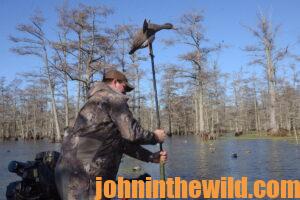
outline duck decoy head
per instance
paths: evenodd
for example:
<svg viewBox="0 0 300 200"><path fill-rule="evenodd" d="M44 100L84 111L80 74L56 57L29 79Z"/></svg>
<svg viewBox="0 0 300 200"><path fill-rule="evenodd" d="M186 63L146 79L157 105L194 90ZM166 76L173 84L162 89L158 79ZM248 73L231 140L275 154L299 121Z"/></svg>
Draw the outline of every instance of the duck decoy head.
<svg viewBox="0 0 300 200"><path fill-rule="evenodd" d="M169 23L166 23L162 25L164 29L174 29L174 28L173 24Z"/></svg>

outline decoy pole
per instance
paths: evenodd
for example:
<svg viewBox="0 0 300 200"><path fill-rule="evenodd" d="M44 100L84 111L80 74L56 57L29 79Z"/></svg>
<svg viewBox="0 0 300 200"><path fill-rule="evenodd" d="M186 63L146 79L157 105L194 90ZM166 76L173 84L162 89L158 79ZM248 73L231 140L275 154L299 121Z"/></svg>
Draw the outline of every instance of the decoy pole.
<svg viewBox="0 0 300 200"><path fill-rule="evenodd" d="M154 61L154 55L152 45L152 43L155 37L155 33L163 29L174 29L173 25L170 23L166 23L162 25L154 24L150 24L145 18L144 22L143 27L135 36L134 35L132 47L129 53L129 54L133 54L136 50L146 47L147 45L149 49L149 53L151 60L152 71L153 79L153 84L155 99L156 113L157 125L157 129L161 128L161 124L159 110L158 97L157 90L156 77ZM160 162L160 178L161 180L165 180L165 166L163 162ZM161 142L160 145L160 151L163 151L162 144ZM166 198L162 198L160 199L164 199Z"/></svg>
<svg viewBox="0 0 300 200"><path fill-rule="evenodd" d="M152 43L149 43L148 48L149 46L149 53L151 60L152 70L153 80L153 84L155 100L156 112L157 124L156 122L157 128L161 128L161 124L159 110L158 97L157 90L156 79L156 75L154 61L154 56L153 52ZM161 180L165 180L165 167L163 162L160 162L160 178ZM163 150L162 143L160 143L160 151L162 151Z"/></svg>

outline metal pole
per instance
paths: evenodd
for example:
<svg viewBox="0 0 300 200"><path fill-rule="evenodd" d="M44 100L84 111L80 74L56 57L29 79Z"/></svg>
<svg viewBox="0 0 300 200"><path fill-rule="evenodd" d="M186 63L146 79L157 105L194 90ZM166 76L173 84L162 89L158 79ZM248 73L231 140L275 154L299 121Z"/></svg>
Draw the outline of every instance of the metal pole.
<svg viewBox="0 0 300 200"><path fill-rule="evenodd" d="M157 122L157 128L160 128L161 126L160 116L159 111L158 98L157 91L156 80L156 76L154 62L154 56L153 52L152 43L149 43L149 54L151 58L152 70L153 80L153 84L155 95L156 114ZM161 180L165 180L165 170L164 163L161 162L160 165L160 178ZM163 149L162 147L162 143L160 143L160 151L164 150Z"/></svg>

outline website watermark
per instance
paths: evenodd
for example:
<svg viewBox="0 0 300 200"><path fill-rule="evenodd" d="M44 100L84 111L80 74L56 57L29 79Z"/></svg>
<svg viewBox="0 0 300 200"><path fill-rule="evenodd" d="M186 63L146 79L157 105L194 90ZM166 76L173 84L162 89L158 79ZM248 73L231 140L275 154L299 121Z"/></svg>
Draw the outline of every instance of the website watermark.
<svg viewBox="0 0 300 200"><path fill-rule="evenodd" d="M149 198L176 198L180 199L187 198L203 198L207 199L216 198L228 199L235 198L247 198L249 199L254 198L259 199L272 198L295 199L300 198L300 180L270 180L266 181L262 180L256 180L249 185L247 176L240 179L235 179L232 177L222 177L216 180L189 180L189 181L179 178L181 177L168 178L165 180L155 180L150 177L146 177L146 181L140 180L126 180L122 177L118 177L117 181L109 180L103 181L101 177L96 177L96 193L95 200L99 200L105 197L108 198L141 198L145 199ZM252 193L248 192L248 185L253 188Z"/></svg>

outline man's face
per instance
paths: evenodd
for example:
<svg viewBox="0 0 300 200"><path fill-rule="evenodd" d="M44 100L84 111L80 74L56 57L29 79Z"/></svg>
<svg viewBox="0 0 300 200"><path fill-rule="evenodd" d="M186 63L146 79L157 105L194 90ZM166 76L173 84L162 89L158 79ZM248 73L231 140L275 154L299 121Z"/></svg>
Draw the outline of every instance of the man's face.
<svg viewBox="0 0 300 200"><path fill-rule="evenodd" d="M126 94L125 90L126 86L125 82L116 80L115 87L118 91L124 94Z"/></svg>

